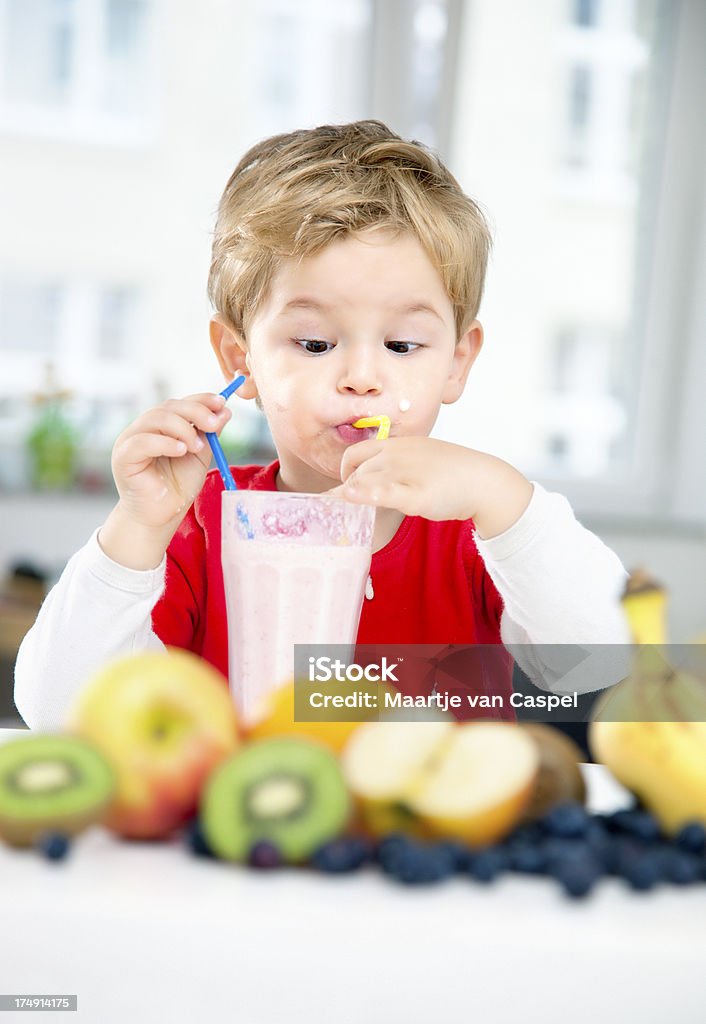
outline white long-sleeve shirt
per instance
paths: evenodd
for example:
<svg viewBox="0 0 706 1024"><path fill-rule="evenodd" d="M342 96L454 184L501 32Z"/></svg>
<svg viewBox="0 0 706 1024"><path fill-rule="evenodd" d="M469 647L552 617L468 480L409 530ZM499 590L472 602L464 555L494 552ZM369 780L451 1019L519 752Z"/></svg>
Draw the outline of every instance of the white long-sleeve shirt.
<svg viewBox="0 0 706 1024"><path fill-rule="evenodd" d="M484 540L475 535L475 543L487 570L504 603L500 626L501 639L525 674L541 689L562 694L595 690L598 676L606 687L624 676L630 635L619 601L628 575L616 554L576 520L567 498L535 484L528 507L516 523L500 535ZM137 571L115 563L101 550L95 531L84 547L74 554L42 605L36 621L21 643L15 670L15 705L31 729L61 729L70 704L90 676L111 657L146 650L164 650L164 645L152 629L151 613L164 588L166 559L154 570ZM575 645L587 645L587 657L577 665ZM595 667L596 657L608 660L599 674ZM615 665L606 645L615 645Z"/></svg>

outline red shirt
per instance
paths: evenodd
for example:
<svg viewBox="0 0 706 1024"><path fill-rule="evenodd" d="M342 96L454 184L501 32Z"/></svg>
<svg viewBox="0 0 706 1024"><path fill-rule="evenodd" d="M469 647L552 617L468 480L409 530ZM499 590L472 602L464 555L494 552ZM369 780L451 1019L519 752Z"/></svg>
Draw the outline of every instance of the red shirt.
<svg viewBox="0 0 706 1024"><path fill-rule="evenodd" d="M515 718L507 700L512 690L512 660L503 647L497 647L492 667L492 680L484 679L489 668L479 670L468 661L469 652L458 651L449 661L448 645L500 645L501 599L475 546L472 520L431 521L417 516L406 516L390 543L372 555L370 575L374 592L373 600L364 599L357 640L358 644L430 644L416 685L407 685L406 690L429 694L433 681L428 658L439 654L438 663L454 671L436 679L438 692L489 692L503 694L505 711L494 710L492 717ZM223 486L218 470L209 471L202 489L168 547L165 588L152 613L153 630L165 644L193 651L228 676L228 646L226 611L221 560L221 497ZM280 464L276 461L268 466L233 466L234 479L240 489L276 490L275 478ZM477 717L480 712L461 709L460 718Z"/></svg>

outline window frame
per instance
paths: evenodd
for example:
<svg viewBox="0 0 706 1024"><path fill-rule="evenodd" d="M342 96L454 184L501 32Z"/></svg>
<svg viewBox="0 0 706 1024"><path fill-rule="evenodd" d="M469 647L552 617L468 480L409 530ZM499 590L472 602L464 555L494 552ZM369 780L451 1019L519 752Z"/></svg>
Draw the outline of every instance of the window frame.
<svg viewBox="0 0 706 1024"><path fill-rule="evenodd" d="M695 98L706 94L706 65L703 61L703 44L706 39L706 7L697 0L673 0L669 5L671 36L657 80L662 97L664 128L662 159L646 183L646 206L656 211L649 225L641 228L648 241L642 245L636 270L635 297L646 296L632 325L627 359L641 376L628 407L632 444L624 471L609 478L581 480L574 477L544 476L538 481L548 489L561 490L569 498L577 514L607 526L649 525L670 532L706 535L706 404L701 393L706 377L706 313L702 298L706 291L706 123L699 115Z"/></svg>

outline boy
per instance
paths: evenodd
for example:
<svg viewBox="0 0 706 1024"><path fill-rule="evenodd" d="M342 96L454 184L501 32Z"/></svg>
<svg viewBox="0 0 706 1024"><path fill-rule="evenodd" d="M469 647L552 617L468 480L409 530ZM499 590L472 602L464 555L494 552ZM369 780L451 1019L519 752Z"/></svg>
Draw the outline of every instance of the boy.
<svg viewBox="0 0 706 1024"><path fill-rule="evenodd" d="M225 379L248 375L237 397L257 401L267 417L279 458L270 467L235 467L238 487L328 493L377 506L373 556L358 636L359 643L500 644L511 647L521 667L544 689L566 687L537 649L523 644L618 644L629 640L618 600L627 575L616 556L576 521L565 498L545 491L499 458L428 437L442 404L458 400L484 339L477 316L491 239L482 214L435 155L417 143L404 141L379 121L365 121L282 134L255 145L243 158L225 187L216 223L208 291L216 312L210 324L211 341ZM227 675L227 636L220 554L220 476L212 471L203 431L220 431L231 415L219 395L201 394L164 403L142 415L117 438L111 463L120 499L104 524L71 560L17 656L15 703L30 727L58 727L73 696L96 666L115 654L170 644L194 650ZM358 418L385 414L391 418L390 437L382 442L351 425Z"/></svg>

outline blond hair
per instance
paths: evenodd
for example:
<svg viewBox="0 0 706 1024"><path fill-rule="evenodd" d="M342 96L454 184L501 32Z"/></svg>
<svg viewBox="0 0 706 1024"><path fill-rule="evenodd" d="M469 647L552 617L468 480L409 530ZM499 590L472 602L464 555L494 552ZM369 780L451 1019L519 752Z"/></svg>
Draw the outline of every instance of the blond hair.
<svg viewBox="0 0 706 1024"><path fill-rule="evenodd" d="M441 276L453 306L458 340L478 313L491 243L490 229L480 208L463 190L435 153L417 141L405 141L378 120L366 120L340 125L327 125L272 136L254 145L242 158L230 177L218 206L207 291L212 304L234 329L246 335L248 324L264 299L282 258L313 256L335 239L376 226L413 232Z"/></svg>

